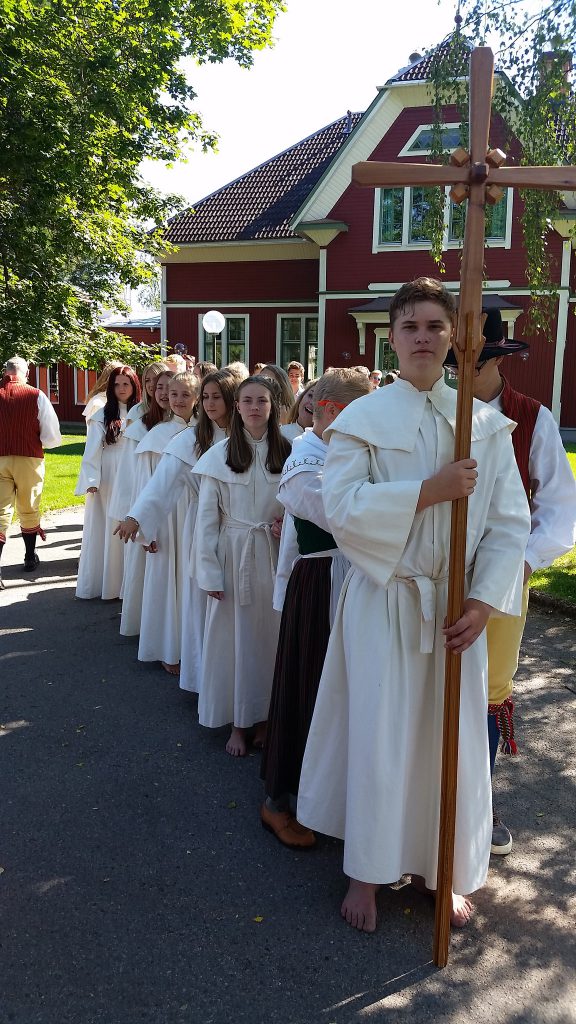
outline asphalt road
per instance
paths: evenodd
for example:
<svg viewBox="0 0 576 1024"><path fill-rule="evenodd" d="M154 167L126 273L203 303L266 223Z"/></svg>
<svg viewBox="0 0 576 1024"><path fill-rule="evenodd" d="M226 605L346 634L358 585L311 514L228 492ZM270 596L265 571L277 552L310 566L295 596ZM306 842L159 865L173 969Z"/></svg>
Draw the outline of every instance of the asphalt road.
<svg viewBox="0 0 576 1024"><path fill-rule="evenodd" d="M453 935L449 966L441 972L432 964L433 905L410 889L380 891L380 925L375 935L357 934L342 922L337 911L344 889L339 842L323 838L314 851L298 854L283 848L259 826L261 793L258 754L236 762L224 753L226 731L212 732L198 727L195 701L158 667L137 664L135 641L118 635L120 603L73 599L83 510L77 509L49 519L47 542L38 546L42 564L32 577L20 572L24 545L18 536L9 541L2 558L6 589L0 593L0 1024L372 1024L434 1021L524 1024L572 1024L576 1021L575 860L575 795L576 623L552 613L531 610L516 685L520 757L499 762L496 777L496 804L515 837L511 856L493 859L489 882L476 898L477 911L470 927Z"/></svg>

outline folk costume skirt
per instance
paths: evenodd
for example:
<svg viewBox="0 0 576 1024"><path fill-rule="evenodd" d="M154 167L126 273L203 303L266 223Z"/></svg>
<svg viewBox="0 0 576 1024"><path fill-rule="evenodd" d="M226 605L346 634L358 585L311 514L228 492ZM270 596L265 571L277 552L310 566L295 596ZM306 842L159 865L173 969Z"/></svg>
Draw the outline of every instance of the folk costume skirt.
<svg viewBox="0 0 576 1024"><path fill-rule="evenodd" d="M301 558L295 565L289 579L281 620L265 746L261 769L267 796L277 799L287 794L297 795L303 758L330 633L330 614L332 557Z"/></svg>

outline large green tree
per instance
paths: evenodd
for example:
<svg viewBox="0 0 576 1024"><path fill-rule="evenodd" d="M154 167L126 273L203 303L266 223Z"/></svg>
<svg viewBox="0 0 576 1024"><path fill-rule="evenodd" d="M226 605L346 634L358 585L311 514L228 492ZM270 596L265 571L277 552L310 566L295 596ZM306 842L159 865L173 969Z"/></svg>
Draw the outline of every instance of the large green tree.
<svg viewBox="0 0 576 1024"><path fill-rule="evenodd" d="M138 169L144 158L174 161L191 142L206 148L216 143L194 110L195 93L183 70L183 58L215 63L231 57L244 67L252 63L254 51L270 45L273 22L283 5L280 0L0 0L0 357L18 353L38 362L67 361L82 366L96 366L108 355L139 361L136 347L97 328L102 307L118 306L122 285L139 286L151 276L150 259L160 253L162 242L159 226L181 206L178 197L164 195L142 182Z"/></svg>

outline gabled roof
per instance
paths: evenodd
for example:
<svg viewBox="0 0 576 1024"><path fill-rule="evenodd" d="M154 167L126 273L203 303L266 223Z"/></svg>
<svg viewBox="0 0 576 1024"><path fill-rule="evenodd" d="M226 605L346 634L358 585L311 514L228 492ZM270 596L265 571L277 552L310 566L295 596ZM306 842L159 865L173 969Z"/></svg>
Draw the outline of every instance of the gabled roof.
<svg viewBox="0 0 576 1024"><path fill-rule="evenodd" d="M429 81L434 66L448 57L449 53L453 50L453 42L447 40L423 57L419 57L412 63L402 68L387 81L387 85L398 83ZM465 52L462 55L462 75L467 75L466 59L469 53Z"/></svg>
<svg viewBox="0 0 576 1024"><path fill-rule="evenodd" d="M298 237L289 225L293 217L361 118L361 113L348 114L294 145L198 202L193 208L173 218L169 223L164 237L173 244L192 243L206 243L294 238Z"/></svg>

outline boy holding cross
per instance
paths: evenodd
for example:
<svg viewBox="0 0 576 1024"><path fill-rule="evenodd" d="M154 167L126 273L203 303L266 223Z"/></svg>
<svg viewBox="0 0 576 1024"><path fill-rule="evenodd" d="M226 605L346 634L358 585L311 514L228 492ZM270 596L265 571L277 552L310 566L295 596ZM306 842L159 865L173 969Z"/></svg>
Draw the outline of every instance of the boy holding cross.
<svg viewBox="0 0 576 1024"><path fill-rule="evenodd" d="M436 888L441 769L445 646L463 655L454 875L456 894L471 893L485 882L489 860L492 819L486 717L487 699L485 626L490 615L519 615L524 551L530 528L529 510L511 445L512 421L480 403L474 403L471 458L453 463L456 393L443 382L443 365L454 332L455 300L438 281L422 277L401 287L390 306L390 342L398 357L400 376L394 385L353 403L326 432L330 439L322 491L330 531L351 564L331 636L302 769L297 820L314 830L344 839L344 869L351 882L340 911L350 925L366 932L376 928L376 893L379 886L411 873L414 884L432 891ZM469 497L465 601L462 617L447 629L445 624L450 533L451 500ZM462 927L473 909L464 895L453 895L451 924Z"/></svg>

